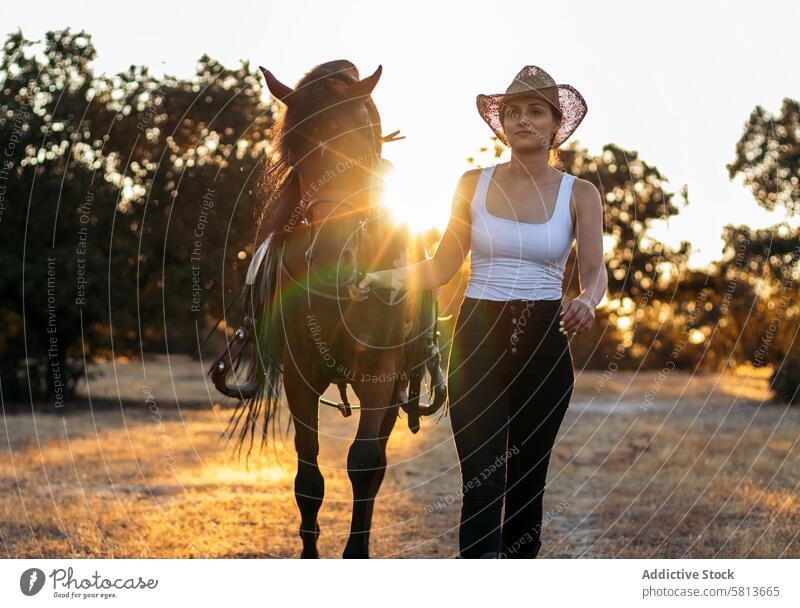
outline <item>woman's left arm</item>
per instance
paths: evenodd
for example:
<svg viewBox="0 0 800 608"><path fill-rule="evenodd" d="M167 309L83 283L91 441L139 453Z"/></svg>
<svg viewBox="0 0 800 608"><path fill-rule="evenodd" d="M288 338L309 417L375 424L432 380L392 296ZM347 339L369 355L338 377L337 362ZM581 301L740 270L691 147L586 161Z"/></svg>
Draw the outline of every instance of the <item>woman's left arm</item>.
<svg viewBox="0 0 800 608"><path fill-rule="evenodd" d="M608 282L607 272L605 267L603 249L603 209L600 193L592 183L581 179L576 179L573 189L577 217L576 228L577 253L581 293L565 305L562 312L561 331L579 333L589 328L595 320L595 309L606 293Z"/></svg>

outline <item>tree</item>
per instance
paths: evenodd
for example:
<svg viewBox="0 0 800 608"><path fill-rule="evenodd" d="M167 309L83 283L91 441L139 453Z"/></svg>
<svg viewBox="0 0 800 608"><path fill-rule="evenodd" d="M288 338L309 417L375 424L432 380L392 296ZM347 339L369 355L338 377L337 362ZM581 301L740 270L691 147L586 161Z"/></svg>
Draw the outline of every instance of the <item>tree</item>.
<svg viewBox="0 0 800 608"><path fill-rule="evenodd" d="M656 354L655 360L662 359L669 346L658 318L663 306L670 306L675 296L676 281L681 275L691 248L685 241L677 251L647 234L654 222L677 214L680 210L673 202L674 195L663 188L668 181L658 169L639 158L638 153L613 144L604 145L600 154L594 157L585 149L573 144L559 151L559 162L566 171L591 182L599 189L604 206L604 232L607 242L605 261L609 279L607 306L598 310L595 325L572 342L577 363L603 369L612 361L617 368L648 366L649 362L642 357L649 352ZM565 293L576 295L580 289L576 252L574 248L565 268Z"/></svg>
<svg viewBox="0 0 800 608"><path fill-rule="evenodd" d="M727 165L730 178L742 177L745 185L750 188L757 203L770 211L782 204L791 215L800 214L800 101L784 98L779 115L773 116L761 106L756 106L745 125L744 131L736 146L736 156L733 162Z"/></svg>
<svg viewBox="0 0 800 608"><path fill-rule="evenodd" d="M0 316L5 324L0 336L3 398L17 400L49 396L52 403L69 398L85 362L93 358L155 349L190 352L197 346L198 336L223 310L222 298L207 296L239 288L247 265L261 194L253 185L254 177L264 170L275 109L261 100L261 84L246 62L232 70L203 55L193 79L153 78L145 67L135 67L111 77L94 75L91 64L96 55L89 33L65 30L46 33L42 52L19 31L7 37L0 64L0 145L4 154L0 168L0 261L4 270L0 275Z"/></svg>
<svg viewBox="0 0 800 608"><path fill-rule="evenodd" d="M770 381L778 398L796 403L800 382L800 344L797 338L798 320L800 313L800 232L785 223L766 229L751 231L746 227L727 226L725 236L728 247L736 245L747 255L749 272L759 275L760 294L765 303L765 322L751 358L756 365L763 365L765 361L773 364L774 370ZM786 97L777 116L772 115L761 106L756 106L745 125L743 134L737 143L734 161L727 166L730 178L740 177L751 190L757 204L769 210L782 206L790 216L800 214L800 102Z"/></svg>

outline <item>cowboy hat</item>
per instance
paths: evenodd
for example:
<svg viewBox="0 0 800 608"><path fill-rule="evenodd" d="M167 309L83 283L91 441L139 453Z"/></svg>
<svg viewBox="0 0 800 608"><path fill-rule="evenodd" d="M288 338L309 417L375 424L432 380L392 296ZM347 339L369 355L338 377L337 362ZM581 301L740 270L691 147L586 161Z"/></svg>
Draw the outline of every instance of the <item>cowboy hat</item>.
<svg viewBox="0 0 800 608"><path fill-rule="evenodd" d="M588 108L583 96L572 86L565 84L557 85L552 77L540 67L530 65L525 67L517 74L505 93L487 95L479 94L476 99L476 105L481 116L504 144L508 145L500 114L504 102L516 96L534 94L540 96L562 115L561 123L553 141L552 147L556 148L572 134L586 115Z"/></svg>

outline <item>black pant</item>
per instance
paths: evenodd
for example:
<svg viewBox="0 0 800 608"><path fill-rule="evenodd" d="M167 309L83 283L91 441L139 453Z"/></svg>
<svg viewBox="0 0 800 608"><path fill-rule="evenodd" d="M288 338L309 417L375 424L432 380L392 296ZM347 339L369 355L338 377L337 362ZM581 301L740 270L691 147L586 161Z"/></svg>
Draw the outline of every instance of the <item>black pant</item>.
<svg viewBox="0 0 800 608"><path fill-rule="evenodd" d="M571 397L574 381L573 364L567 337L559 331L561 300L520 300L500 302L464 297L455 326L448 367L448 386L451 421L461 468L463 498L459 534L460 556L466 558L479 557L488 553L503 551L509 557L526 557L538 550L543 515L542 502L550 453ZM506 510L500 519L504 501Z"/></svg>

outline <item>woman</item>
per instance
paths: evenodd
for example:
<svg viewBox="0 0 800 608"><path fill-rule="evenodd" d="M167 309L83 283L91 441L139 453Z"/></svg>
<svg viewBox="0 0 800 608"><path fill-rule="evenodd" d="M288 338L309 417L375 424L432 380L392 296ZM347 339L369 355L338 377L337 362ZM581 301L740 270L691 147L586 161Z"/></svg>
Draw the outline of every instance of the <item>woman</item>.
<svg viewBox="0 0 800 608"><path fill-rule="evenodd" d="M538 66L525 66L503 94L477 96L479 114L511 151L511 161L464 174L457 187L449 224L433 258L401 268L369 273L350 293L354 300L366 298L371 287L430 289L450 281L471 249L471 275L457 319L448 367L449 412L461 468L463 499L459 532L460 557L534 558L541 547L542 501L550 453L573 391L574 371L567 336L590 328L607 285L602 246L602 206L598 190L589 182L556 169L548 163L551 151L569 137L588 111L582 96L570 85L558 85ZM577 243L581 294L561 307L563 270L574 239Z"/></svg>

